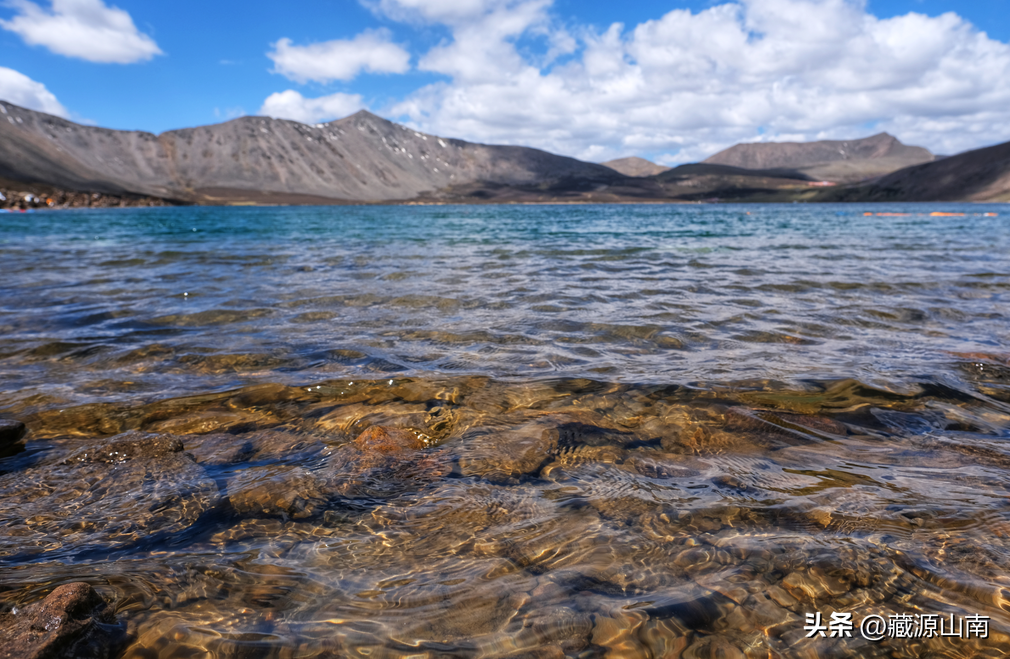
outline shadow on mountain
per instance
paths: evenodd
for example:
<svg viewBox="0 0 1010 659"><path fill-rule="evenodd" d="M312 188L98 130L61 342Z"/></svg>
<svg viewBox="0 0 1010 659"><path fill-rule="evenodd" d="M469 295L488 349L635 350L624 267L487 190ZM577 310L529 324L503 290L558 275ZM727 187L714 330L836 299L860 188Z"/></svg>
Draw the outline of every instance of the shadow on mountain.
<svg viewBox="0 0 1010 659"><path fill-rule="evenodd" d="M1010 142L1002 144L970 151L936 161L899 170L869 184L824 192L819 201L955 201L1010 202Z"/></svg>

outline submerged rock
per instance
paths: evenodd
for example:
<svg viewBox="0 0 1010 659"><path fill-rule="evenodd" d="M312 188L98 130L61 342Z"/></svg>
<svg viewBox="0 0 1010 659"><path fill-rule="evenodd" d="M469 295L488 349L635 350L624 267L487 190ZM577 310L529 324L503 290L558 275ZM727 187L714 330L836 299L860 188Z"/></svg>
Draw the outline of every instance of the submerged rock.
<svg viewBox="0 0 1010 659"><path fill-rule="evenodd" d="M92 659L107 659L115 655L125 636L123 629L115 623L114 617L99 594L90 585L83 583L72 583L58 587L43 600L11 613L0 613L0 659L73 659L81 657Z"/></svg>
<svg viewBox="0 0 1010 659"><path fill-rule="evenodd" d="M526 622L526 626L519 635L523 640L530 639L532 645L542 651L546 648L557 648L560 652L559 656L564 656L565 651L573 653L583 650L589 643L593 630L592 615L563 606L554 606L535 611Z"/></svg>
<svg viewBox="0 0 1010 659"><path fill-rule="evenodd" d="M0 457L8 456L23 450L23 444L19 444L26 433L26 429L25 424L19 421L7 419L0 419Z"/></svg>
<svg viewBox="0 0 1010 659"><path fill-rule="evenodd" d="M326 447L318 438L272 429L240 434L217 433L195 436L185 436L186 450L193 455L200 464L221 466L255 462L290 464L310 459L324 451Z"/></svg>
<svg viewBox="0 0 1010 659"><path fill-rule="evenodd" d="M178 439L132 433L107 442L99 442L76 451L62 462L43 464L0 476L0 494L5 504L0 511L0 557L29 556L44 553L75 555L89 549L106 554L144 542L155 542L187 530L205 513L217 506L218 486L184 449Z"/></svg>
<svg viewBox="0 0 1010 659"><path fill-rule="evenodd" d="M416 432L403 428L371 426L359 434L355 440L338 448L314 470L285 465L274 465L247 469L229 481L227 487L232 510L241 515L276 515L298 519L315 516L345 498L387 498L415 490L449 473L452 465L441 451L426 448L426 443Z"/></svg>
<svg viewBox="0 0 1010 659"><path fill-rule="evenodd" d="M63 464L88 463L105 463L110 464L121 463L136 459L162 458L183 451L184 447L182 441L174 437L158 435L146 435L142 433L129 433L122 438L75 451Z"/></svg>
<svg viewBox="0 0 1010 659"><path fill-rule="evenodd" d="M270 466L246 469L228 483L229 500L234 511L241 515L284 515L297 519L310 517L324 510L327 506L329 498L325 481L308 471L297 467L284 469Z"/></svg>
<svg viewBox="0 0 1010 659"><path fill-rule="evenodd" d="M472 429L463 435L463 445L459 462L463 475L479 476L494 482L507 482L523 476L531 476L540 473L542 468L582 462L617 462L623 460L627 452L624 448L640 441L639 435L613 426L603 415L587 412L539 414L532 419L518 422L508 426L488 426Z"/></svg>
<svg viewBox="0 0 1010 659"><path fill-rule="evenodd" d="M483 477L492 482L505 482L518 477L537 473L557 449L559 436L556 424L544 419L535 419L516 427L500 428L480 428L464 436L463 452L458 462L463 475Z"/></svg>
<svg viewBox="0 0 1010 659"><path fill-rule="evenodd" d="M327 485L342 496L385 498L416 490L451 472L451 465L445 453L437 449L426 448L427 444L421 436L409 429L373 426L363 431L352 443L341 447L328 460L324 474Z"/></svg>
<svg viewBox="0 0 1010 659"><path fill-rule="evenodd" d="M374 426L365 430L354 440L354 444L361 452L368 453L388 454L425 448L425 442L416 435L407 430L399 428L386 428L379 426Z"/></svg>

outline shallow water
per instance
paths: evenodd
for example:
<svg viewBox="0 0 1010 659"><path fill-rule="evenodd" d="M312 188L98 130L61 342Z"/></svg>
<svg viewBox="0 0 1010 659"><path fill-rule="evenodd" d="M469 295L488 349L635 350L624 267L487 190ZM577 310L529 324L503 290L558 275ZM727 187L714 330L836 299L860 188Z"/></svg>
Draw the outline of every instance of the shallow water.
<svg viewBox="0 0 1010 659"><path fill-rule="evenodd" d="M63 583L86 580L108 599L131 635L123 657L532 656L1001 656L1010 650L1010 330L1010 207L997 205L717 205L115 209L0 216L0 417L22 419L30 429L25 451L0 459L0 606L23 606ZM930 615L987 616L989 635L867 639L857 627L868 616L907 616L921 625ZM852 638L805 638L807 614L851 613L856 624Z"/></svg>

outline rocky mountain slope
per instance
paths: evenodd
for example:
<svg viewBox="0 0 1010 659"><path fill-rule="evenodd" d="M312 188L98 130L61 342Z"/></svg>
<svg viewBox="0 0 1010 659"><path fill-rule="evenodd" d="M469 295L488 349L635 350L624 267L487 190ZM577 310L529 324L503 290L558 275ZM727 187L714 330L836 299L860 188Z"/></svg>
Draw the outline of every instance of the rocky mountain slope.
<svg viewBox="0 0 1010 659"><path fill-rule="evenodd" d="M869 184L823 192L824 201L955 201L1010 202L1010 142L992 146L967 152L932 162L902 169Z"/></svg>
<svg viewBox="0 0 1010 659"><path fill-rule="evenodd" d="M0 106L0 176L15 180L44 183L62 188L118 194L130 193L197 202L273 201L277 203L410 200L445 188L477 184L554 186L590 188L618 182L625 177L609 168L525 147L483 145L423 134L363 111L341 120L314 125L260 117L245 117L221 124L171 131L157 135L136 131L121 131L85 126L2 102Z"/></svg>
<svg viewBox="0 0 1010 659"><path fill-rule="evenodd" d="M814 179L842 183L852 183L879 176L907 167L933 161L935 157L925 148L905 145L886 132L862 139L839 141L822 141L806 143L760 143L738 144L714 155L702 162L751 169L793 169Z"/></svg>

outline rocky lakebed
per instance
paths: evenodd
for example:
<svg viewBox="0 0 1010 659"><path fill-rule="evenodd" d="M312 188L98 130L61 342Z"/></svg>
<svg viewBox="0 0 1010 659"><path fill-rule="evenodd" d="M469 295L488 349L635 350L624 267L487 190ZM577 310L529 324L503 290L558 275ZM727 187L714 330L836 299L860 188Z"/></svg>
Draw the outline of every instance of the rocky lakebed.
<svg viewBox="0 0 1010 659"><path fill-rule="evenodd" d="M999 656L1010 650L1006 562L1010 546L1010 450L987 434L1010 427L1010 416L939 387L901 396L844 380L797 392L755 386L722 391L624 385L577 379L520 384L464 377L331 381L304 388L270 384L142 404L93 404L31 412L1 426L0 506L0 657L163 657L514 656L518 657ZM990 621L987 638L808 638L803 623L814 612L856 615L984 614ZM1006 400L1010 369L991 356L969 355L960 363L987 392Z"/></svg>

